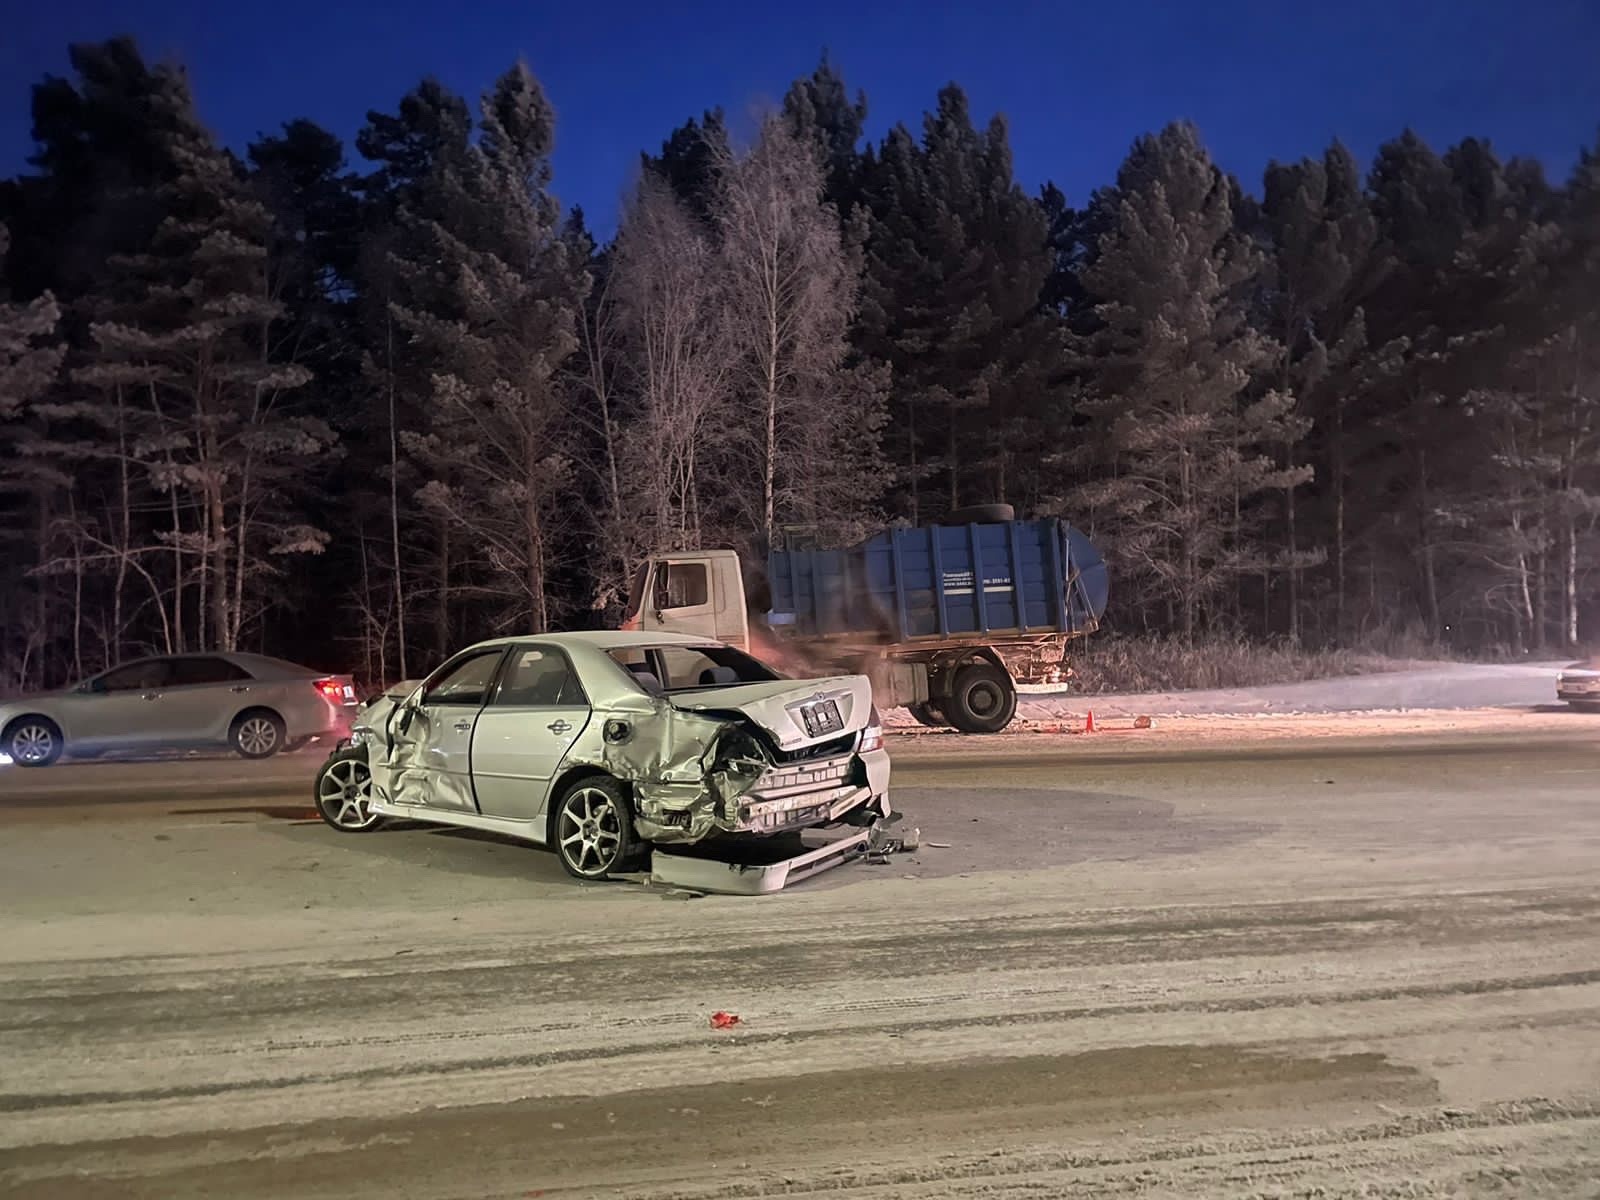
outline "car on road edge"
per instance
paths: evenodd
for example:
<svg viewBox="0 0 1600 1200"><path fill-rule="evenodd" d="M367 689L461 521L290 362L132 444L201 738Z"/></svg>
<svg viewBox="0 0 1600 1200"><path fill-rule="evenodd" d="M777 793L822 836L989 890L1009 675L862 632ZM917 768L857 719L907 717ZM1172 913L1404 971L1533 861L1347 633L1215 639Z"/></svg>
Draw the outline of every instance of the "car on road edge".
<svg viewBox="0 0 1600 1200"><path fill-rule="evenodd" d="M16 766L35 768L52 765L64 755L92 757L109 752L229 747L244 758L262 759L317 739L339 740L347 735L359 704L351 676L330 674L267 656L235 651L155 656L128 661L64 689L28 696L0 704L0 751Z"/></svg>

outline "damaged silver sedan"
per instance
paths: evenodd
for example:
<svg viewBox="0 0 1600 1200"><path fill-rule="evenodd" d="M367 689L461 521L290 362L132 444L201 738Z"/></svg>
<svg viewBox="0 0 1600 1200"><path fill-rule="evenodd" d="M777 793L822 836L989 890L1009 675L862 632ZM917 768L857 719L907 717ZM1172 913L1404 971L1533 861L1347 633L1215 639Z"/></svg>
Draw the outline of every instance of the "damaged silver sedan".
<svg viewBox="0 0 1600 1200"><path fill-rule="evenodd" d="M744 652L716 641L675 634L592 632L511 638L482 643L456 654L422 683L398 685L369 704L356 719L351 743L326 761L316 781L316 806L326 822L344 833L370 831L393 817L491 831L552 847L569 874L589 880L645 867L650 846L686 845L720 837L747 839L839 824L868 826L889 816L889 761L869 682L863 675L789 681Z"/></svg>

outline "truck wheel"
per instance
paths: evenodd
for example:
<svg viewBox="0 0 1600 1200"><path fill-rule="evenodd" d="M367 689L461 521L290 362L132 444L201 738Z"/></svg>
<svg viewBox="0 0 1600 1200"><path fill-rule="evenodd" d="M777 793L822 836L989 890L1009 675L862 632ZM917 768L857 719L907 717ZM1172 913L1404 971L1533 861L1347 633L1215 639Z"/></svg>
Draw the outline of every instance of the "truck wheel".
<svg viewBox="0 0 1600 1200"><path fill-rule="evenodd" d="M970 506L953 510L944 518L945 524L958 525L980 523L1007 523L1016 519L1013 505L996 503Z"/></svg>
<svg viewBox="0 0 1600 1200"><path fill-rule="evenodd" d="M950 723L945 719L937 707L932 701L909 705L908 710L915 720L924 727L935 728L948 727Z"/></svg>
<svg viewBox="0 0 1600 1200"><path fill-rule="evenodd" d="M955 673L950 696L941 698L941 709L955 728L966 733L994 733L1003 730L1015 716L1017 698L1015 688L1007 673L991 663L979 663L962 667Z"/></svg>

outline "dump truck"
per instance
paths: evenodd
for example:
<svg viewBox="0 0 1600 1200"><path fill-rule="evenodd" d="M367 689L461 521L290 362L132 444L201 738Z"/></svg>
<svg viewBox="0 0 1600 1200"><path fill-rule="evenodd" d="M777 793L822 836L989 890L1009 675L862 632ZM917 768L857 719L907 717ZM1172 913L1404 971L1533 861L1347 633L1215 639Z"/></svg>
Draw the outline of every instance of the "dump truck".
<svg viewBox="0 0 1600 1200"><path fill-rule="evenodd" d="M1110 590L1104 560L1083 533L1058 518L1018 520L1009 505L991 505L952 513L939 525L887 529L845 548L777 548L768 553L764 574L747 585L745 567L732 549L713 549L657 554L642 564L633 578L624 628L681 632L712 637L784 665L868 675L880 707L906 707L920 723L972 733L998 733L1015 718L1019 684L1051 684L1064 680L1068 642L1098 628ZM766 609L752 627L750 608ZM764 596L765 605L749 603L749 595Z"/></svg>

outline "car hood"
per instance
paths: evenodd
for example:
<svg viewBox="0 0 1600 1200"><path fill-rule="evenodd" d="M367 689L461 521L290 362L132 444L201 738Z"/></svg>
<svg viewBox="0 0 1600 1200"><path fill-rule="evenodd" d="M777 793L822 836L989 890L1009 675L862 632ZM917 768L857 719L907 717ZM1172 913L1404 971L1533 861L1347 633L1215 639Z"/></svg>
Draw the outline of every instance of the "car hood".
<svg viewBox="0 0 1600 1200"><path fill-rule="evenodd" d="M873 711L871 683L864 675L852 675L797 681L789 680L697 689L667 696L673 707L695 712L716 713L737 712L753 721L774 738L782 751L798 750L863 730L870 724ZM824 705L830 700L836 706L843 726L812 735L806 726L805 711L809 706Z"/></svg>

